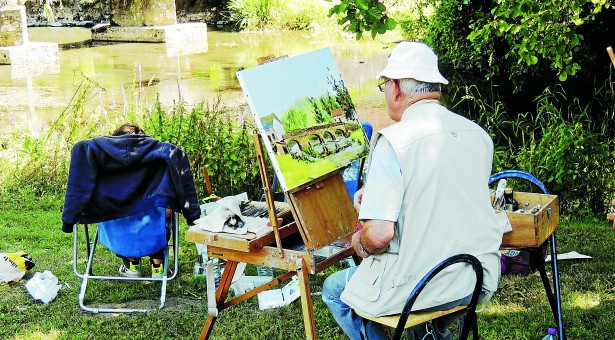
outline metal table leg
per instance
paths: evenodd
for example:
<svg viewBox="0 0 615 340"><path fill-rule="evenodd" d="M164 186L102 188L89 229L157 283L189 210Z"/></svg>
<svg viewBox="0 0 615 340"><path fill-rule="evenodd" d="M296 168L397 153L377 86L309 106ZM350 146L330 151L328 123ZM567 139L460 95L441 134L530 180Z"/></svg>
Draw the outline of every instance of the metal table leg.
<svg viewBox="0 0 615 340"><path fill-rule="evenodd" d="M563 322L561 302L560 287L559 275L557 261L556 238L555 232L550 235L551 249L552 267L554 287L554 291L556 303L556 307L557 311L556 321L558 325L558 336L560 340L564 340L566 339Z"/></svg>
<svg viewBox="0 0 615 340"><path fill-rule="evenodd" d="M562 340L566 339L563 323L560 291L558 267L557 266L556 250L555 233L553 233L549 239L551 246L552 267L553 275L553 281L554 289L551 288L551 284L546 272L546 266L544 258L541 253L537 248L527 248L525 249L533 253L537 253L532 262L532 265L536 267L540 274L553 316L554 320L557 325L558 333L558 338Z"/></svg>

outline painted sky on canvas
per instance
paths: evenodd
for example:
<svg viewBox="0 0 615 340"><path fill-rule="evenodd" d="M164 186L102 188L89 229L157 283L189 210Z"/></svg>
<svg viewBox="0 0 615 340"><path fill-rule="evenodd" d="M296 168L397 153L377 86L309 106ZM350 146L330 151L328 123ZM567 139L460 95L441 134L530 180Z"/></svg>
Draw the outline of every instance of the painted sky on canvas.
<svg viewBox="0 0 615 340"><path fill-rule="evenodd" d="M331 89L331 85L327 83L327 76L332 75L339 80L340 73L329 47L315 51L294 57L277 61L241 71L238 74L246 88L251 101L259 117L266 116L274 112L280 119L282 114L299 100L307 96L319 97Z"/></svg>

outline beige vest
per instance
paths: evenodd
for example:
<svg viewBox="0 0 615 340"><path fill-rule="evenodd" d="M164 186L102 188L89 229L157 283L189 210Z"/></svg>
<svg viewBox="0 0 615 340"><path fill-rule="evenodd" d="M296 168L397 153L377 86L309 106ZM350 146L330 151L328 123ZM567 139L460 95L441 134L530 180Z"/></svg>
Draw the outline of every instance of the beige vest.
<svg viewBox="0 0 615 340"><path fill-rule="evenodd" d="M404 197L389 252L364 259L345 289L341 297L345 303L367 315L377 316L400 313L410 293L424 274L441 261L454 254L467 253L477 256L484 268L483 290L493 291L497 289L500 273L500 255L498 250L503 236L490 203L488 180L491 173L493 146L491 139L483 129L474 123L446 109L433 100L425 100L414 104L405 111L401 121L376 134L372 144L372 150L380 137L385 136L394 149L401 165L404 190ZM470 294L474 286L475 274L468 265L458 264L448 268L430 282L414 305L414 310L436 306L462 298ZM368 173L366 186L370 185Z"/></svg>

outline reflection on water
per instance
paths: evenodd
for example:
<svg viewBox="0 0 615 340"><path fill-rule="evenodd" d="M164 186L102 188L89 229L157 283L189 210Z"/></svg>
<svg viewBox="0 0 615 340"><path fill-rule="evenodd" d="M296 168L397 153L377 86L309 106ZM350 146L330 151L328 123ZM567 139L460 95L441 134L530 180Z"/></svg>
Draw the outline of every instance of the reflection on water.
<svg viewBox="0 0 615 340"><path fill-rule="evenodd" d="M89 39L89 30L80 28L28 28L30 41L49 41L69 45L60 51L60 73L16 78L12 78L10 65L0 65L0 131L9 132L16 121L41 122L51 121L62 111L73 95L80 80L79 71L95 80L104 90L99 100L108 109L119 109L124 102L131 102L133 90L143 85L143 96L151 103L158 92L163 105L168 106L180 98L189 103L212 100L218 95L226 105L231 106L246 103L235 75L238 69L257 66L257 58L268 55L281 56L285 55L292 56L325 47L330 47L356 106L360 119L370 121L376 130L391 123L386 115L383 95L377 90L374 76L384 65L389 51L387 44L369 39L360 42L338 38L330 33L313 34L305 32L255 33L248 34L212 31L208 32L209 52L201 54L168 58L164 44L127 43L109 44L74 44ZM273 101L276 94L271 94Z"/></svg>

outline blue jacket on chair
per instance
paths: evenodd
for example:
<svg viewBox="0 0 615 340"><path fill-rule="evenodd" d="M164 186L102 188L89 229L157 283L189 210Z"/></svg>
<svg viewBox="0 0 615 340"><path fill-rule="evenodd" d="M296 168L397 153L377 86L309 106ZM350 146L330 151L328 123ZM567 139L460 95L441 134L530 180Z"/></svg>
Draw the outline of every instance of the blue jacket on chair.
<svg viewBox="0 0 615 340"><path fill-rule="evenodd" d="M127 216L154 207L165 207L182 213L189 225L200 217L201 212L188 157L179 147L169 143L165 143L144 135L125 135L121 136L105 136L78 142L73 146L62 218L63 223L62 231L71 233L76 223L96 223Z"/></svg>

